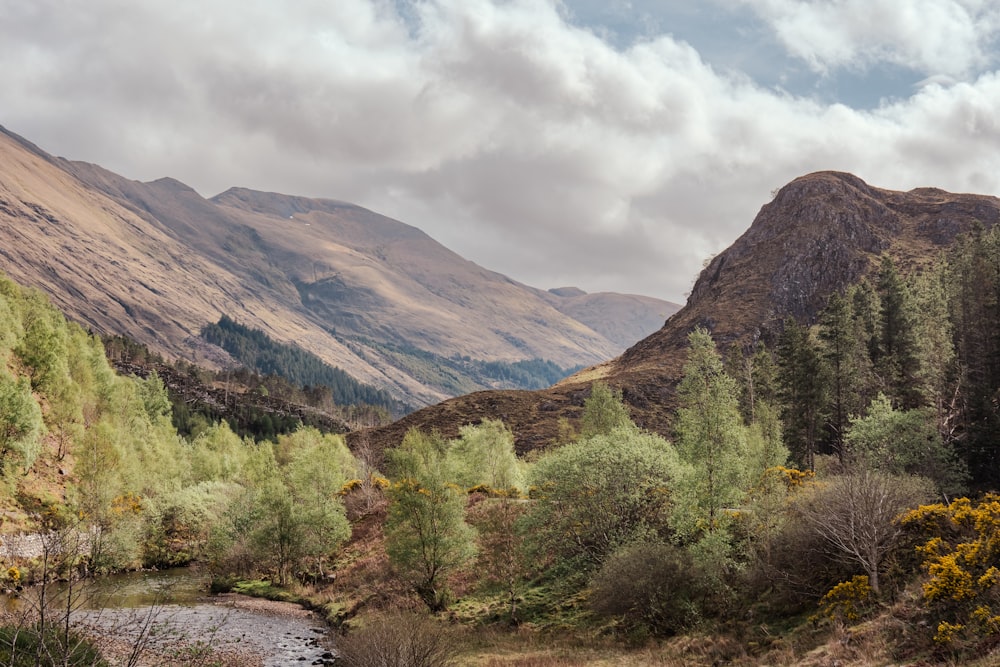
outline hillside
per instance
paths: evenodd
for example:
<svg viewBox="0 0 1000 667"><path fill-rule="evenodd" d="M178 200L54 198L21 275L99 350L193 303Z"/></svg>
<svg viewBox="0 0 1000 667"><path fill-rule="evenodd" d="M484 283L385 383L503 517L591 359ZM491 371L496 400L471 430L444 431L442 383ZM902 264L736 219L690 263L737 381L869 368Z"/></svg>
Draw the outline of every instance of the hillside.
<svg viewBox="0 0 1000 667"><path fill-rule="evenodd" d="M679 310L680 306L646 296L603 292L599 293L587 293L575 287L553 288L542 294L548 303L561 312L586 325L624 349L636 343L635 331L657 331L671 315Z"/></svg>
<svg viewBox="0 0 1000 667"><path fill-rule="evenodd" d="M100 333L125 334L163 354L217 368L234 364L225 352L201 339L201 330L224 315L286 343L294 343L367 384L388 390L401 402L423 406L466 391L512 385L483 371L483 363L546 360L566 370L611 358L628 344L658 327L673 308L668 302L622 295L601 295L604 318L591 307L571 305L465 260L415 228L346 202L311 199L233 188L209 200L169 177L142 184L93 165L56 158L0 127L0 268L21 284L42 288L62 311ZM618 321L613 328L601 324L612 317Z"/></svg>
<svg viewBox="0 0 1000 667"><path fill-rule="evenodd" d="M798 178L781 189L758 213L749 229L701 272L685 307L671 317L660 330L642 340L614 360L583 370L548 390L537 392L483 392L453 399L415 413L390 426L362 436L380 447L396 444L409 427L435 429L450 437L460 425L489 417L506 420L516 434L519 451L543 447L557 436L560 418L577 418L592 381L602 379L621 390L637 424L657 432L668 434L676 386L684 360L688 333L700 324L710 330L720 347L763 339L772 343L787 316L812 323L830 295L870 273L884 252L904 267L929 264L956 236L980 223L988 227L1000 220L1000 200L988 196L950 193L929 187L902 192L874 188L851 174L821 171Z"/></svg>

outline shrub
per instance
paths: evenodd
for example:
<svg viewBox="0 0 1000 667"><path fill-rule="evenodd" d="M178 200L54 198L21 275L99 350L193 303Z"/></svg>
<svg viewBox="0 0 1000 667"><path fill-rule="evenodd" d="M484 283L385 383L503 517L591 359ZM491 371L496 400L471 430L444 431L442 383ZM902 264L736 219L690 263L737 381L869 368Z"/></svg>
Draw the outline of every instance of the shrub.
<svg viewBox="0 0 1000 667"><path fill-rule="evenodd" d="M671 635L692 627L703 617L709 593L703 577L688 554L676 547L667 544L637 543L620 549L610 556L592 580L591 607L600 615L621 617L632 630L643 628L657 635Z"/></svg>
<svg viewBox="0 0 1000 667"><path fill-rule="evenodd" d="M933 638L938 644L950 646L954 650L964 645L973 645L988 638L992 641L1000 635L1000 572L996 565L1000 560L1000 495L988 494L977 503L962 497L947 505L939 504L925 505L909 512L902 519L903 525L926 541L915 550L923 557L923 566L928 575L922 586L924 603L937 625L938 632Z"/></svg>
<svg viewBox="0 0 1000 667"><path fill-rule="evenodd" d="M872 609L873 598L873 591L869 583L869 578L864 575L856 575L851 580L842 582L833 587L820 601L820 615L825 618L840 623L858 621Z"/></svg>
<svg viewBox="0 0 1000 667"><path fill-rule="evenodd" d="M632 427L617 430L608 435L598 435L546 452L530 472L535 486L530 495L536 500L522 524L528 535L528 546L536 561L549 566L549 575L588 573L598 569L606 557L625 544L648 539L667 532L671 496L670 489L678 467L677 454L667 441Z"/></svg>
<svg viewBox="0 0 1000 667"><path fill-rule="evenodd" d="M337 644L341 662L347 667L444 667L452 664L457 653L457 644L446 628L430 619L413 613L394 613L375 617L367 622L364 626L342 638Z"/></svg>

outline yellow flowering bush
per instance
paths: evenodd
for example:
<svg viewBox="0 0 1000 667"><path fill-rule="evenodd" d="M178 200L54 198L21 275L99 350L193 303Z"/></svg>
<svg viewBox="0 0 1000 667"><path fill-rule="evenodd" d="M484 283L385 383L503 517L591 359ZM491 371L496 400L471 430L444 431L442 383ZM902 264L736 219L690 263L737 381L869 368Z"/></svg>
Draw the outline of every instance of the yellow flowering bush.
<svg viewBox="0 0 1000 667"><path fill-rule="evenodd" d="M874 599L868 576L858 575L848 581L842 582L833 587L820 601L820 614L827 619L838 622L855 621L860 620L870 609Z"/></svg>
<svg viewBox="0 0 1000 667"><path fill-rule="evenodd" d="M933 638L936 643L943 644L950 644L954 642L957 636L965 627L961 624L954 624L943 621L937 626L937 632Z"/></svg>
<svg viewBox="0 0 1000 667"><path fill-rule="evenodd" d="M764 473L765 478L775 478L783 482L789 490L800 488L815 478L815 473L809 469L804 471L779 465L768 468Z"/></svg>
<svg viewBox="0 0 1000 667"><path fill-rule="evenodd" d="M364 482L360 479L351 479L343 484L340 490L339 495L344 496L354 491L359 489L363 487Z"/></svg>
<svg viewBox="0 0 1000 667"><path fill-rule="evenodd" d="M112 502L112 510L116 515L121 516L130 514L137 515L142 512L142 505L143 501L142 497L129 491L128 493L115 497Z"/></svg>
<svg viewBox="0 0 1000 667"><path fill-rule="evenodd" d="M387 478L374 474L369 474L367 481L357 478L346 481L342 486L339 492L339 496L346 496L353 492L366 487L373 489L386 490L391 486L391 482Z"/></svg>
<svg viewBox="0 0 1000 667"><path fill-rule="evenodd" d="M901 519L903 525L924 541L916 547L928 577L922 584L923 600L928 610L938 622L934 642L953 647L961 640L971 643L1000 635L1000 504L1000 495L990 493L977 502L961 497L947 505L941 504L922 506L907 513Z"/></svg>
<svg viewBox="0 0 1000 667"><path fill-rule="evenodd" d="M949 600L959 602L973 598L976 594L972 574L963 567L959 560L959 554L952 553L933 557L924 563L931 579L923 584L924 599L931 603Z"/></svg>

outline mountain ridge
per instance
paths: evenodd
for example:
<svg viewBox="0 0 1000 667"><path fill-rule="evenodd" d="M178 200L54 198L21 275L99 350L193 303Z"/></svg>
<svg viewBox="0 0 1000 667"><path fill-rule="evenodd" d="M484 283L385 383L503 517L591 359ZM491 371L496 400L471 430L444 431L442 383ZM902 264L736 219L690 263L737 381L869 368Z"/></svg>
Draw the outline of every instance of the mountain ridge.
<svg viewBox="0 0 1000 667"><path fill-rule="evenodd" d="M96 165L54 157L6 129L0 129L0 267L19 283L43 289L63 312L101 333L125 334L164 354L217 368L234 363L225 352L199 339L201 328L226 314L279 340L296 343L366 383L385 388L412 405L432 404L448 397L449 386L469 386L470 378L442 381L442 376L461 371L441 368L422 354L508 362L545 359L567 368L609 359L628 344L614 341L551 304L540 291L465 260L418 229L350 203L231 188L207 200L181 181L166 177L146 183L131 180ZM644 302L660 316L670 303Z"/></svg>

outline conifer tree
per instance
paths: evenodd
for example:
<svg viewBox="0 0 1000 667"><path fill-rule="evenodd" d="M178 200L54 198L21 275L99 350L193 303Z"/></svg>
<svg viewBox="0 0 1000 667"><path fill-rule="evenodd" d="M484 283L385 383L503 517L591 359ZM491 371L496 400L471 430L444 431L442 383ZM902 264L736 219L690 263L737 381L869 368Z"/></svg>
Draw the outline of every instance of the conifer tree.
<svg viewBox="0 0 1000 667"><path fill-rule="evenodd" d="M851 416L860 414L867 403L866 396L871 373L871 367L866 344L863 321L854 314L852 289L845 296L834 293L820 317L819 339L822 345L822 356L828 370L829 390L828 424L834 451L843 462L845 452L844 443Z"/></svg>
<svg viewBox="0 0 1000 667"><path fill-rule="evenodd" d="M996 467L997 444L1000 440L1000 404L995 400L1000 381L1000 231L995 227L988 232L979 227L956 243L949 255L948 277L952 318L961 392L960 448L976 483L994 488L1000 483L1000 468Z"/></svg>
<svg viewBox="0 0 1000 667"><path fill-rule="evenodd" d="M916 334L916 316L910 291L889 256L883 256L878 278L878 289L881 304L879 346L873 359L876 371L882 379L883 390L905 409L920 407L922 403L918 380L920 364Z"/></svg>
<svg viewBox="0 0 1000 667"><path fill-rule="evenodd" d="M943 438L951 440L956 413L954 402L957 384L952 322L949 316L949 305L946 284L947 265L943 260L937 267L917 276L914 282L912 292L916 317L915 328L917 348L916 352L919 362L917 377L918 388L923 397L923 403L934 410L938 430Z"/></svg>
<svg viewBox="0 0 1000 667"><path fill-rule="evenodd" d="M810 470L815 470L815 456L822 438L825 420L826 396L826 370L816 345L806 328L789 319L779 340L777 351L779 374L779 393L782 404L782 421L784 425L784 441L788 447L795 462Z"/></svg>

